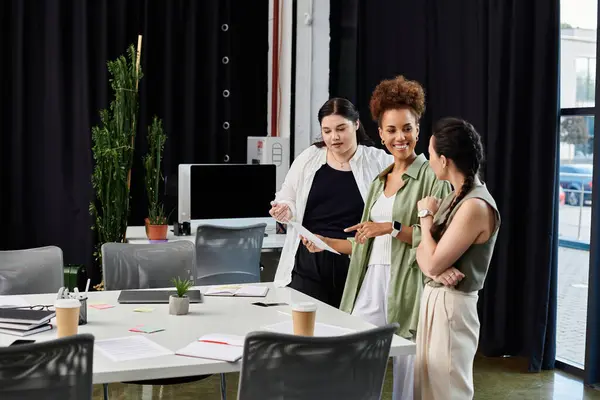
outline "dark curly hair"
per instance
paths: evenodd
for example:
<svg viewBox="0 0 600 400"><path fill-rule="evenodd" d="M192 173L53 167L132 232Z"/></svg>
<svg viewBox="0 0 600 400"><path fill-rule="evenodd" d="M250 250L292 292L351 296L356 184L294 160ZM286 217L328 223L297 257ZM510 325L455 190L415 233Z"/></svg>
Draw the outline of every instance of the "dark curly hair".
<svg viewBox="0 0 600 400"><path fill-rule="evenodd" d="M447 219L457 205L472 189L474 185L475 179L478 175L481 166L484 161L484 151L480 135L470 123L461 119L453 118L444 118L436 123L433 130L434 144L434 149L438 156L444 156L449 159L452 160L457 169L465 175L465 180L457 195L451 205L445 219L440 223L432 226L431 231L432 237L439 242L447 227Z"/></svg>
<svg viewBox="0 0 600 400"><path fill-rule="evenodd" d="M411 109L418 123L425 110L425 95L423 87L417 81L407 80L404 76L400 75L392 79L384 80L377 85L371 97L370 104L370 109L373 120L381 124L381 119L385 111L392 109L396 109L406 107Z"/></svg>
<svg viewBox="0 0 600 400"><path fill-rule="evenodd" d="M353 103L344 98L331 98L325 102L318 112L318 120L320 125L324 117L332 115L338 115L347 119L355 123L359 122L359 126L356 132L357 143L367 146L371 146L374 144L371 138L367 134L362 124L359 119L359 113ZM325 142L321 140L313 144L320 149L325 146Z"/></svg>

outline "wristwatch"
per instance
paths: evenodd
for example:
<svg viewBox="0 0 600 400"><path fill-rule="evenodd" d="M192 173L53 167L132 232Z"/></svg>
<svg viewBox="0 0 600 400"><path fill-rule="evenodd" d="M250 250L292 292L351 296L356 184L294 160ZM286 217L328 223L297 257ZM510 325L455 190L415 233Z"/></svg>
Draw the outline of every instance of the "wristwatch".
<svg viewBox="0 0 600 400"><path fill-rule="evenodd" d="M400 222L396 221L392 221L392 230L391 235L392 237L396 237L401 231L402 229L402 225Z"/></svg>
<svg viewBox="0 0 600 400"><path fill-rule="evenodd" d="M430 215L433 216L433 214L430 210L426 209L423 209L418 211L418 217L420 218L424 218Z"/></svg>

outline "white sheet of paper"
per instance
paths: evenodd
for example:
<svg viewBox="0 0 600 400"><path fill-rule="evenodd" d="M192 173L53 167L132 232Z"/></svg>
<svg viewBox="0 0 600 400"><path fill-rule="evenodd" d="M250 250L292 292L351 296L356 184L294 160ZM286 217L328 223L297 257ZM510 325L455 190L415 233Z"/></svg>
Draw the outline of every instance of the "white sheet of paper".
<svg viewBox="0 0 600 400"><path fill-rule="evenodd" d="M223 285L221 286L213 287L208 289L204 294L207 295L219 295L232 296L242 287L239 285Z"/></svg>
<svg viewBox="0 0 600 400"><path fill-rule="evenodd" d="M341 336L355 332L354 330L337 326L321 323L316 323L315 326L314 337L324 337ZM278 333L288 334L293 335L293 321L285 321L278 323L274 324L263 327L265 330Z"/></svg>
<svg viewBox="0 0 600 400"><path fill-rule="evenodd" d="M0 296L0 308L26 307L30 306L30 305L23 297L17 296Z"/></svg>
<svg viewBox="0 0 600 400"><path fill-rule="evenodd" d="M207 296L229 296L252 297L265 297L268 292L268 288L263 286L255 286L228 285L224 286L220 286L208 289L204 294Z"/></svg>
<svg viewBox="0 0 600 400"><path fill-rule="evenodd" d="M132 336L109 339L95 341L94 346L97 349L108 358L115 362L134 360L146 358L150 358L173 354L175 353L157 344L146 337L141 335L136 336Z"/></svg>
<svg viewBox="0 0 600 400"><path fill-rule="evenodd" d="M341 254L329 246L315 235L300 224L299 223L290 221L289 225L290 223L299 234L315 244L319 249L326 250L336 254Z"/></svg>
<svg viewBox="0 0 600 400"><path fill-rule="evenodd" d="M264 286L243 286L238 290L237 290L235 294L236 296L247 297L265 297L268 291L268 288Z"/></svg>
<svg viewBox="0 0 600 400"><path fill-rule="evenodd" d="M224 344L201 342L191 342L188 346L176 351L177 355L192 357L201 358L231 362L237 362L243 355L243 347Z"/></svg>

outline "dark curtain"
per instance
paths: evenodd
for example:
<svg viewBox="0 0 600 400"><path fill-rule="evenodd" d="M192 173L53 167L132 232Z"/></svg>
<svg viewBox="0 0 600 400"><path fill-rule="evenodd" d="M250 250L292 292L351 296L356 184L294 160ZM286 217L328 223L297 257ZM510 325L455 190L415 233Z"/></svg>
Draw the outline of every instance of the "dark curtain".
<svg viewBox="0 0 600 400"><path fill-rule="evenodd" d="M559 0L494 0L488 1L466 0L387 1L379 0L331 0L331 56L330 95L347 97L357 104L367 128L373 136L377 135L375 123L369 122L368 104L371 92L380 80L402 74L423 84L427 95L427 110L421 124L421 133L417 151L426 152L432 121L447 116L460 117L471 121L482 135L487 152L487 162L483 171L484 179L498 203L503 222L485 287L480 294L479 306L481 325L480 350L487 356L522 355L528 357L530 371L552 368L555 360L557 240L556 201L559 38Z"/></svg>
<svg viewBox="0 0 600 400"><path fill-rule="evenodd" d="M93 196L90 180L93 163L91 151L91 127L99 123L98 110L108 107L112 96L106 62L124 54L129 44L137 45L138 34L143 35L142 64L144 76L140 84L140 110L136 146L136 160L133 171L130 224L142 225L147 212L141 158L146 150L147 128L154 114L163 119L167 140L164 157L165 176L176 174L179 163L246 162L246 137L266 135L267 94L268 1L224 0L197 1L193 0L87 0L83 1L37 0L0 1L0 46L2 53L0 64L0 175L2 182L0 189L0 249L17 249L56 244L63 249L65 263L79 263L91 267L94 240L88 208ZM98 268L90 268L93 281L98 279ZM229 97L222 96L225 89L230 91ZM229 129L222 127L227 120Z"/></svg>

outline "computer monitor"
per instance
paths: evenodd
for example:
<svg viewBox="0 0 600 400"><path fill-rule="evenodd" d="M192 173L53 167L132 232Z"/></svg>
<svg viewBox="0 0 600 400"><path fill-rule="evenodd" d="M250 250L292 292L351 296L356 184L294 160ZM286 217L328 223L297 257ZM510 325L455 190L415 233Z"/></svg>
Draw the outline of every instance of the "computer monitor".
<svg viewBox="0 0 600 400"><path fill-rule="evenodd" d="M253 218L269 217L270 203L274 198L276 190L276 165L250 164L183 164L179 166L178 207L179 222L202 219Z"/></svg>

